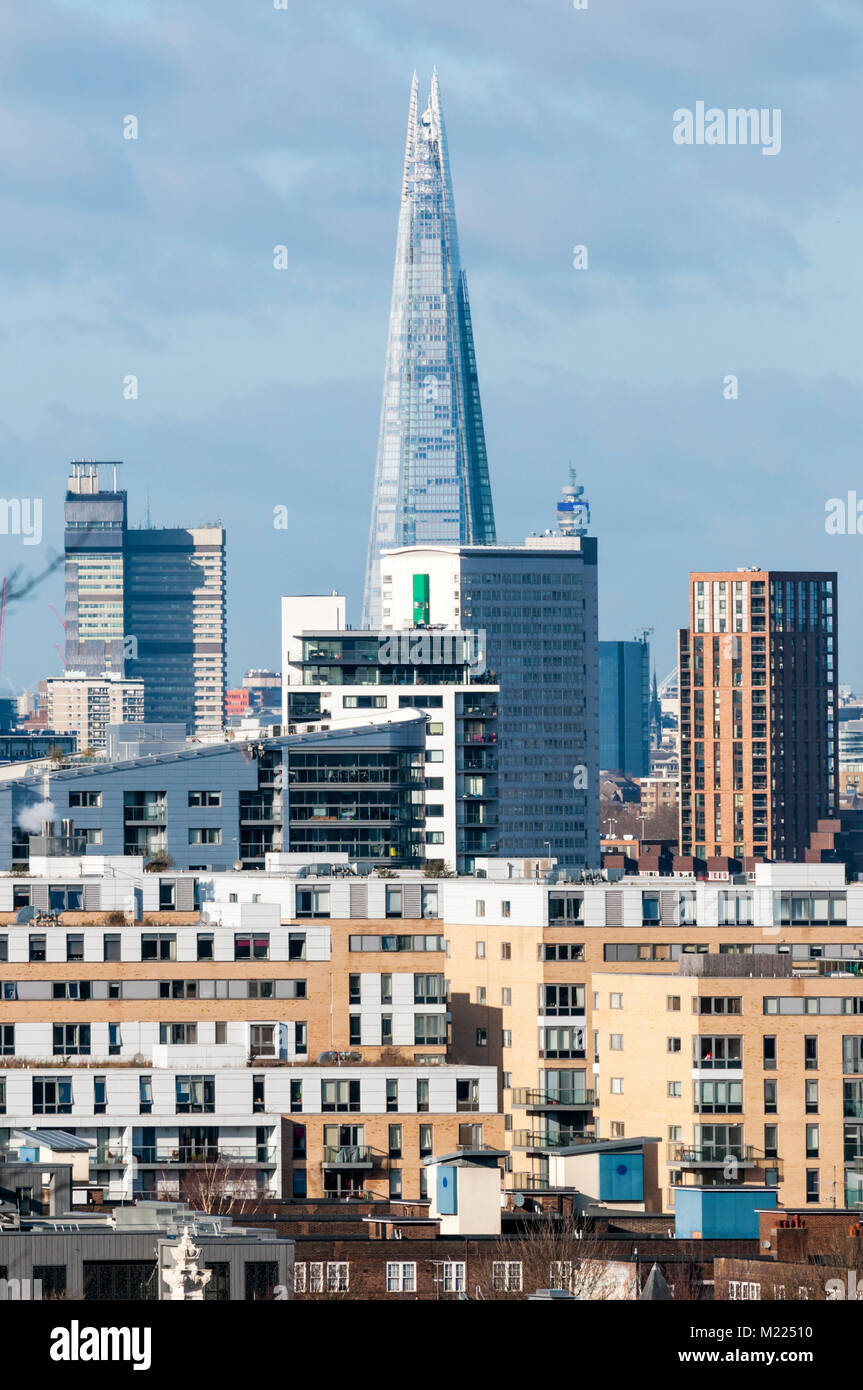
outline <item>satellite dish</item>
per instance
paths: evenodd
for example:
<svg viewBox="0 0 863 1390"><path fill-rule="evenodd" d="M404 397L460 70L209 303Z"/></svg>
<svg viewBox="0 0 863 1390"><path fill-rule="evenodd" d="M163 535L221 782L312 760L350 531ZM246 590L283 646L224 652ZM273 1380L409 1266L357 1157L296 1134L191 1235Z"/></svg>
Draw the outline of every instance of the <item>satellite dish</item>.
<svg viewBox="0 0 863 1390"><path fill-rule="evenodd" d="M24 924L30 921L36 914L36 909L29 905L21 908L18 912L16 918L16 924Z"/></svg>
<svg viewBox="0 0 863 1390"><path fill-rule="evenodd" d="M518 1208L525 1206L525 1199L523 1194L517 1191L513 1196L513 1205Z"/></svg>
<svg viewBox="0 0 863 1390"><path fill-rule="evenodd" d="M232 866L235 871L241 871L243 868L243 861L238 859L233 862L233 866Z"/></svg>

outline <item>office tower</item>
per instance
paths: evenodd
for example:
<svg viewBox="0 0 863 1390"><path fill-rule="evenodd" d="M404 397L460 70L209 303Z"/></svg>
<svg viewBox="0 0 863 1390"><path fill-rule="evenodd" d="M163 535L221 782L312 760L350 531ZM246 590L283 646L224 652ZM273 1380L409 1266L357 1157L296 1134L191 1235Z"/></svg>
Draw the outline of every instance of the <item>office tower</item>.
<svg viewBox="0 0 863 1390"><path fill-rule="evenodd" d="M403 180L363 607L363 626L379 627L382 617L379 584L380 552L403 545L445 543L485 544L496 538L466 278L461 269L447 144L436 72L426 110L419 115L417 77L412 84Z"/></svg>
<svg viewBox="0 0 863 1390"><path fill-rule="evenodd" d="M649 679L650 649L647 641L600 641L599 646L600 764L602 770L619 772L630 777L646 777L650 772L649 739Z"/></svg>
<svg viewBox="0 0 863 1390"><path fill-rule="evenodd" d="M498 855L555 856L566 867L595 866L599 861L599 745L596 539L579 535L530 537L522 544L475 547L419 546L388 552L383 561L384 626L402 630L422 626L469 630L484 653L487 678L500 689L495 760L498 789Z"/></svg>
<svg viewBox="0 0 863 1390"><path fill-rule="evenodd" d="M417 785L414 794L417 853L430 861L441 860L459 872L472 872L476 857L498 853L497 781L497 736L498 688L487 675L484 652L478 650L473 635L457 628L446 632L425 630L389 635L345 628L345 598L335 595L282 598L283 724L299 731L324 721L332 729L371 717L370 711L382 720L399 718L399 711L420 710L426 713L423 785ZM343 816L354 816L355 795L345 788Z"/></svg>
<svg viewBox="0 0 863 1390"><path fill-rule="evenodd" d="M219 524L196 528L129 528L126 492L118 488L117 463L72 463L65 502L66 596L66 666L97 678L108 672L145 681L146 716L149 720L184 723L190 734L216 736L222 731L226 675L225 566L225 533Z"/></svg>
<svg viewBox="0 0 863 1390"><path fill-rule="evenodd" d="M48 699L48 723L50 728L60 734L72 733L77 737L77 751L82 752L89 748L102 752L107 751L107 729L110 724L143 722L145 693L143 680L126 679L116 673L110 673L100 677L88 677L82 672L68 671L64 676L48 679L46 683Z"/></svg>
<svg viewBox="0 0 863 1390"><path fill-rule="evenodd" d="M835 816L838 807L837 640L837 586L835 573L769 572L755 568L730 572L690 574L690 626L679 633L681 822L681 852L702 858L755 856L779 860L802 859L818 819Z"/></svg>

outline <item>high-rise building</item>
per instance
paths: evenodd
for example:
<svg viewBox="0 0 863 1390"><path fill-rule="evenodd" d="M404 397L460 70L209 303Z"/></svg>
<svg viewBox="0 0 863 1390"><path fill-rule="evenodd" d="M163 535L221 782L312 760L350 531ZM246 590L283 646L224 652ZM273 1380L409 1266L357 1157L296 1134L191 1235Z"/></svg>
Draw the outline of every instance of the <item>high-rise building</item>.
<svg viewBox="0 0 863 1390"><path fill-rule="evenodd" d="M681 853L701 858L754 856L780 860L802 859L818 819L836 815L838 804L837 638L837 574L755 570L690 574L690 626L679 633Z"/></svg>
<svg viewBox="0 0 863 1390"><path fill-rule="evenodd" d="M495 528L466 278L460 262L448 151L436 71L427 108L419 115L417 76L413 79L409 115L363 609L363 626L380 626L379 558L383 550L412 544L482 544L495 542Z"/></svg>
<svg viewBox="0 0 863 1390"><path fill-rule="evenodd" d="M65 504L66 594L66 666L99 678L106 672L144 680L147 720L184 723L191 734L217 736L223 728L226 673L225 532L218 524L195 528L129 528L127 517L127 494L117 486L117 463L72 463ZM101 470L112 468L110 483Z"/></svg>
<svg viewBox="0 0 863 1390"><path fill-rule="evenodd" d="M649 724L649 681L650 649L647 641L603 641L599 643L600 761L602 770L616 771L632 777L646 777L650 769Z"/></svg>
<svg viewBox="0 0 863 1390"><path fill-rule="evenodd" d="M283 723L294 731L322 725L331 729L368 717L369 710L394 720L408 709L426 713L423 785L414 790L416 852L430 861L441 860L459 872L472 872L476 856L497 854L497 742L498 686L491 683L473 634L457 630L412 630L395 634L379 634L345 627L345 598L335 595L282 598L282 621L284 673ZM354 817L356 797L348 787L343 791L344 818Z"/></svg>
<svg viewBox="0 0 863 1390"><path fill-rule="evenodd" d="M555 857L566 867L599 866L599 743L597 623L597 545L594 537L549 535L529 538L522 544L475 547L416 546L390 552L384 557L382 582L388 616L383 624L405 630L419 625L471 631L484 657L486 677L500 691L495 750L498 828L493 852L503 856Z"/></svg>
<svg viewBox="0 0 863 1390"><path fill-rule="evenodd" d="M143 720L144 704L144 683L139 679L125 679L114 672L98 677L88 677L82 672L67 671L62 677L49 678L46 683L48 696L48 720L51 730L61 734L76 734L78 752L88 749L107 751L107 729L110 724L137 723Z"/></svg>

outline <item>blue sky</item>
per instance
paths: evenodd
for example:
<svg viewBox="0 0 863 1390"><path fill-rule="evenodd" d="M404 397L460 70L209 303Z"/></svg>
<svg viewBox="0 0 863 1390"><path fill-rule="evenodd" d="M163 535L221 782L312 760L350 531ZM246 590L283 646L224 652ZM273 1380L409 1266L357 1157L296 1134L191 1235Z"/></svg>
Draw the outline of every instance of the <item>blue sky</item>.
<svg viewBox="0 0 863 1390"><path fill-rule="evenodd" d="M509 540L550 524L570 459L588 490L600 544L601 636L622 639L653 625L660 678L674 665L674 629L686 619L687 571L754 564L840 571L840 678L863 688L855 599L863 576L863 536L827 536L824 503L863 485L859 456L863 275L859 251L862 7L854 0L728 0L721 6L673 0L591 0L585 12L565 0L292 0L283 12L267 0L15 0L0 14L0 450L3 496L44 498L43 546L0 535L3 568L38 570L62 543L62 496L70 458L122 459L132 518L182 525L220 518L228 529L230 683L247 667L279 662L279 595L342 589L358 622L369 515L410 76L439 66L464 264L468 271L498 533ZM60 571L8 613L2 672L19 689L59 670ZM706 105L782 108L782 153L765 158L758 147L678 147L672 140L674 110ZM588 245L589 270L572 269L573 245ZM289 246L289 270L273 270L275 244ZM725 374L739 376L739 400L723 399ZM273 529L273 507L289 507L289 530ZM139 399L123 399L123 377L139 377ZM123 140L123 118L138 117L139 140Z"/></svg>

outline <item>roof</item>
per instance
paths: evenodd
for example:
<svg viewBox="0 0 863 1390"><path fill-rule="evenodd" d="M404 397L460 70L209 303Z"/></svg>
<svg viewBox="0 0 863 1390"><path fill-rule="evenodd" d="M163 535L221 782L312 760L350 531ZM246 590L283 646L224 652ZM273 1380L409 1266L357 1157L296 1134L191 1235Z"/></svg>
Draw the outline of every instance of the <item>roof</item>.
<svg viewBox="0 0 863 1390"><path fill-rule="evenodd" d="M61 1130L45 1129L14 1129L11 1134L23 1137L30 1143L48 1148L55 1152L80 1152L87 1151L96 1146L88 1141Z"/></svg>
<svg viewBox="0 0 863 1390"><path fill-rule="evenodd" d="M612 1140L601 1140L594 1143L580 1144L555 1148L554 1153L558 1156L568 1156L582 1154L613 1152L636 1152L642 1150L646 1144L661 1143L660 1139L656 1137L645 1136L630 1139Z"/></svg>

